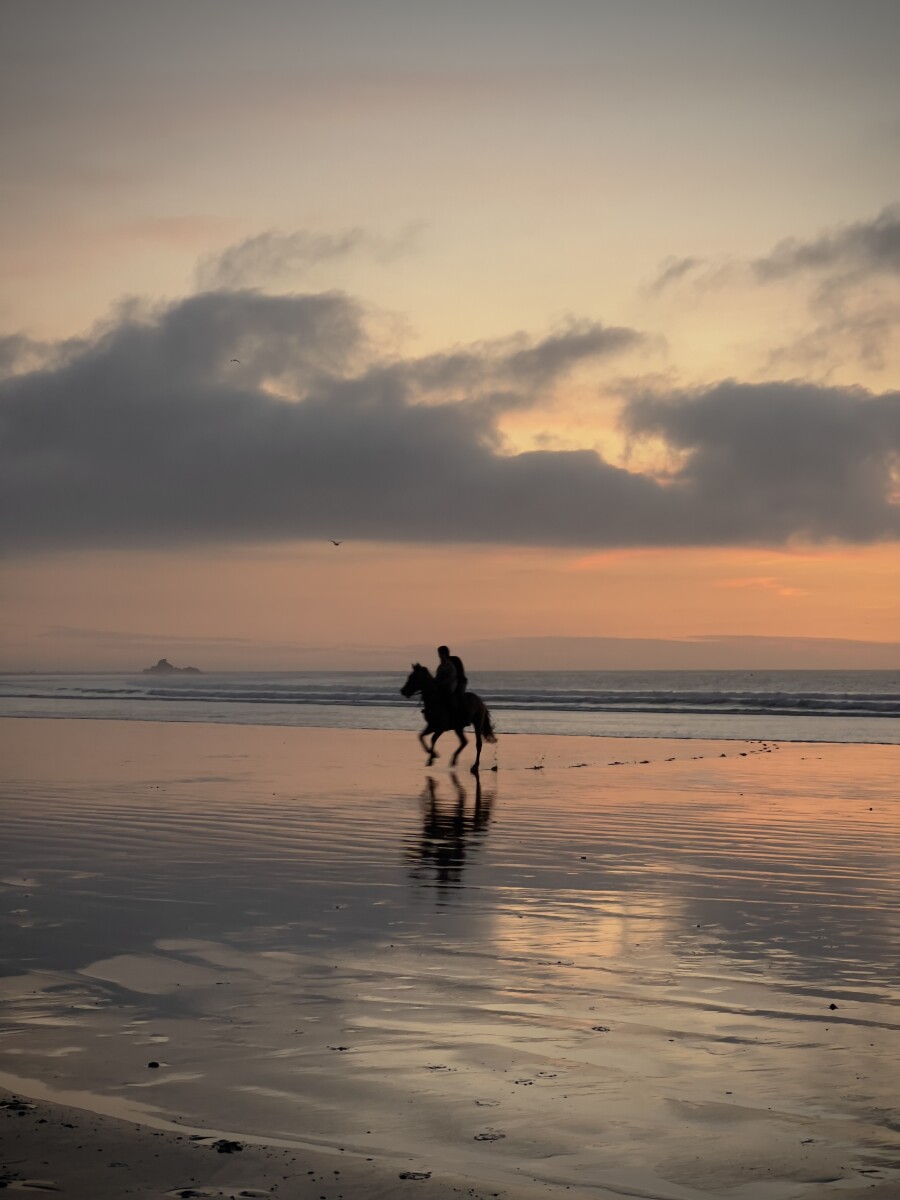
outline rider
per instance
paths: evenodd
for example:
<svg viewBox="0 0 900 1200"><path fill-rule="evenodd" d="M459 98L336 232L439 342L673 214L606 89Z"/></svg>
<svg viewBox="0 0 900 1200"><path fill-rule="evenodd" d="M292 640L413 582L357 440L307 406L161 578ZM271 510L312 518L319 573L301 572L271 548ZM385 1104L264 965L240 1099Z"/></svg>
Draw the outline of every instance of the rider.
<svg viewBox="0 0 900 1200"><path fill-rule="evenodd" d="M449 649L445 644L437 648L440 661L435 673L435 679L442 692L449 711L463 714L464 698L468 682L461 658L456 655L451 655Z"/></svg>

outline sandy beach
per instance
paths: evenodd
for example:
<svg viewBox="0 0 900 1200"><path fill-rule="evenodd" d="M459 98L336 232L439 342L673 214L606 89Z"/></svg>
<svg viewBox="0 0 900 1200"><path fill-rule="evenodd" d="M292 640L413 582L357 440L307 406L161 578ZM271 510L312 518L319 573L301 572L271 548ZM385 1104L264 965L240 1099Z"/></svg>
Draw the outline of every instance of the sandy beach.
<svg viewBox="0 0 900 1200"><path fill-rule="evenodd" d="M443 757L428 771L411 733L101 721L2 720L3 779L0 1187L81 1197L249 1196L350 1198L467 1196L775 1200L900 1196L897 879L900 875L900 747L508 736L486 750L480 783Z"/></svg>

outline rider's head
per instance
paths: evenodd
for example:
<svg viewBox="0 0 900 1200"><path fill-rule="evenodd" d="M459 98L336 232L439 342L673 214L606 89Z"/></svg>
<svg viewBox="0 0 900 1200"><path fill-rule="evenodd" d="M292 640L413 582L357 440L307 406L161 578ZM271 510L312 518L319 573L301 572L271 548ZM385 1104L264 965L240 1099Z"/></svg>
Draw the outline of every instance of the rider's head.
<svg viewBox="0 0 900 1200"><path fill-rule="evenodd" d="M437 652L440 658L443 659L449 657L449 649L446 645L442 645L437 648Z"/></svg>

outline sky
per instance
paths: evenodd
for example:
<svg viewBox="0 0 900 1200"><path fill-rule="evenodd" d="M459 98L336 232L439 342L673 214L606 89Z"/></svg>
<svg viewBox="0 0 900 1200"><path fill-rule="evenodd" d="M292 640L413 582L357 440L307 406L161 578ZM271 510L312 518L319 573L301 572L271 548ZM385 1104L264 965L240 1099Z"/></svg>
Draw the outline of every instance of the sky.
<svg viewBox="0 0 900 1200"><path fill-rule="evenodd" d="M162 656L205 669L390 668L445 642L466 655L470 673L493 667L900 667L900 90L895 62L900 16L895 0L756 0L629 0L331 1L162 0L125 6L116 0L6 0L0 8L3 179L0 183L0 553L0 670L138 669Z"/></svg>

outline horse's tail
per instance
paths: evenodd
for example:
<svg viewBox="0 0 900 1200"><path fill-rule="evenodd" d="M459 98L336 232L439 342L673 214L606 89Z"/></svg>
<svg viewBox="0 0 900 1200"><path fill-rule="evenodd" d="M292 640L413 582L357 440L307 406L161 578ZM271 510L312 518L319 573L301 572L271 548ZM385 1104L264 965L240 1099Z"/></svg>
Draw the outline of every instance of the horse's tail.
<svg viewBox="0 0 900 1200"><path fill-rule="evenodd" d="M484 711L482 735L485 741L489 743L496 743L497 739L489 710L485 705Z"/></svg>

